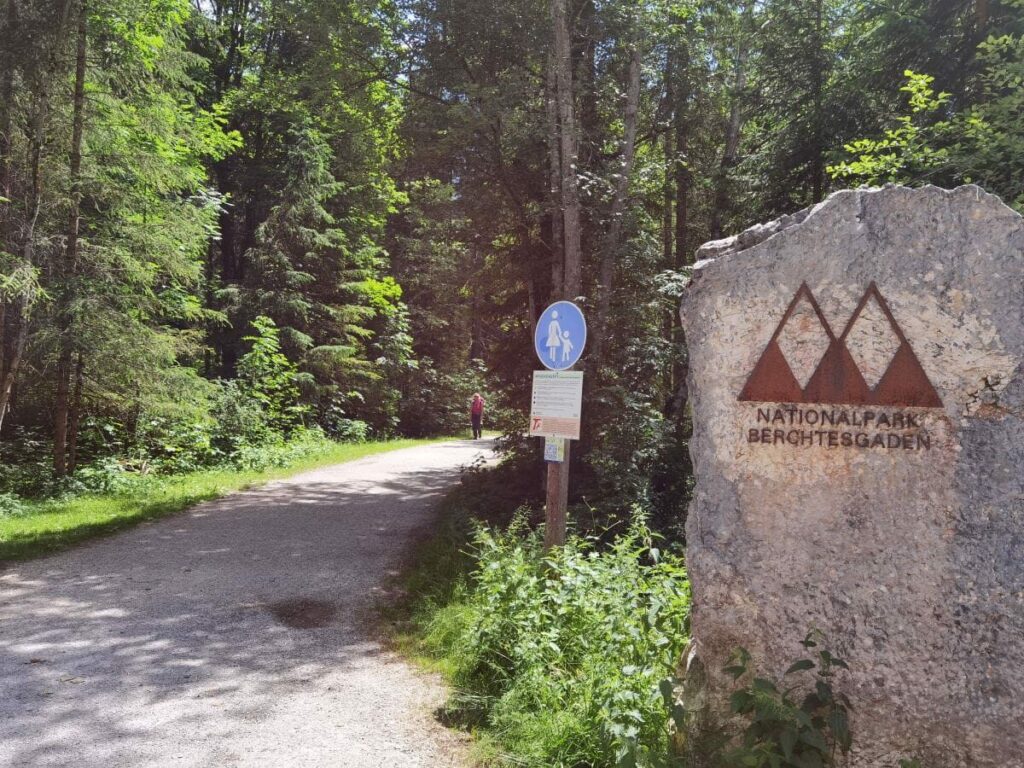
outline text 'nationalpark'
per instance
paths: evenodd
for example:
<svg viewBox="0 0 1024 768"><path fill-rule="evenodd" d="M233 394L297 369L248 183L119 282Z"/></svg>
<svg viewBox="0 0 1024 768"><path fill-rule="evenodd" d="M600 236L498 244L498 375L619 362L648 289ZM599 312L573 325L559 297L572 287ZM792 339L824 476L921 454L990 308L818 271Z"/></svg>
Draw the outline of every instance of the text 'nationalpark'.
<svg viewBox="0 0 1024 768"><path fill-rule="evenodd" d="M783 446L868 449L880 448L918 451L931 449L931 436L921 430L921 415L905 411L887 412L853 409L801 408L792 406L777 408L757 408L757 425L767 425L747 429L747 442Z"/></svg>

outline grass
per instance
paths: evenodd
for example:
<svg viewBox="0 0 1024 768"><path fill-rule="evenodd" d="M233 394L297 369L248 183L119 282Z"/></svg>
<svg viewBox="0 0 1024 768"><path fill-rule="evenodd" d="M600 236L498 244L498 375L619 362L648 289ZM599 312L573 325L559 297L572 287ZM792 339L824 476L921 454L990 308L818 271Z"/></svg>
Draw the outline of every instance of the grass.
<svg viewBox="0 0 1024 768"><path fill-rule="evenodd" d="M457 684L456 636L465 625L457 616L472 573L479 563L472 551L475 526L480 522L503 530L521 505L530 502L539 507L540 483L536 473L525 473L507 462L496 468L467 473L460 484L448 492L441 502L432 534L417 543L410 553L395 590L400 597L379 606L383 630L391 647L421 668L440 674L450 684ZM507 756L502 744L487 730L469 722L455 708L448 706L441 713L447 725L472 732L470 763L475 766L498 766Z"/></svg>
<svg viewBox="0 0 1024 768"><path fill-rule="evenodd" d="M86 494L68 499L28 502L26 512L11 517L0 517L0 561L31 558L61 550L84 540L127 528L141 522L176 513L200 502L218 498L236 491L319 467L351 461L375 454L442 441L449 438L430 440L409 440L379 441L356 444L325 443L287 466L245 471L226 469L209 470L175 476L150 476L135 484L128 491L98 494Z"/></svg>
<svg viewBox="0 0 1024 768"><path fill-rule="evenodd" d="M442 654L426 651L423 641L424 629L442 607L451 603L464 588L477 563L471 549L476 525L480 523L500 529L505 528L522 505L531 505L538 509L537 523L542 519L539 476L505 461L497 467L470 471L463 476L461 483L450 490L441 501L431 534L414 545L395 586L399 599L381 607L381 615L390 641L403 654L431 670L445 672L446 660Z"/></svg>
<svg viewBox="0 0 1024 768"><path fill-rule="evenodd" d="M433 536L419 545L401 582L404 599L385 608L393 644L402 654L444 675L454 691L442 713L447 724L470 731L474 737L472 758L477 766L543 768L636 766L646 768L675 765L668 753L669 709L662 685L672 676L687 638L688 588L680 556L654 547L653 535L639 518L608 541L572 535L565 547L549 555L541 551L537 512L513 514L517 504L527 499L537 511L539 483L535 466L502 467L467 474L444 501ZM484 522L488 528L479 531L474 522Z"/></svg>

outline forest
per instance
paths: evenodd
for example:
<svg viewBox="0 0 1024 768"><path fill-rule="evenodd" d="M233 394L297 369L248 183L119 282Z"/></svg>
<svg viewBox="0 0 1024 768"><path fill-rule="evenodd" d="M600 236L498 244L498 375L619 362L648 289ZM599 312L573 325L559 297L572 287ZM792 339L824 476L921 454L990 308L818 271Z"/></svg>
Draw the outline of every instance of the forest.
<svg viewBox="0 0 1024 768"><path fill-rule="evenodd" d="M496 470L471 467L443 504L432 538L412 556L395 635L440 666L457 690L443 717L478 734L486 765L679 767L671 755L682 717L672 693L690 629L684 526L692 489L687 345L678 311L699 246L822 202L832 192L861 186L977 184L1024 213L1024 0L189 0L0 0L0 566L120 527L122 520L154 518L286 472L468 433L473 393L486 398L484 428L504 459ZM552 552L541 544L542 441L527 437L535 323L546 305L574 300L588 318L582 436L572 444L568 543ZM735 714L748 718L751 748L721 765L823 767L851 746L845 707L830 685L844 661L809 636L795 672L817 671L815 720L764 680L734 694ZM733 670L738 681L753 662L738 649Z"/></svg>
<svg viewBox="0 0 1024 768"><path fill-rule="evenodd" d="M112 473L169 472L266 461L261 449L311 434L337 440L447 434L463 428L469 395L478 390L491 396L489 425L508 434L507 447L533 457L521 434L533 361L529 339L536 316L549 299L576 298L590 315L585 433L574 454L575 494L608 511L643 502L665 528L679 522L687 494L685 347L675 307L697 245L820 201L832 190L867 183L977 183L1024 208L1024 5L1018 0L807 0L618 2L422 0L5 0L0 29L0 482L7 495L56 495Z"/></svg>

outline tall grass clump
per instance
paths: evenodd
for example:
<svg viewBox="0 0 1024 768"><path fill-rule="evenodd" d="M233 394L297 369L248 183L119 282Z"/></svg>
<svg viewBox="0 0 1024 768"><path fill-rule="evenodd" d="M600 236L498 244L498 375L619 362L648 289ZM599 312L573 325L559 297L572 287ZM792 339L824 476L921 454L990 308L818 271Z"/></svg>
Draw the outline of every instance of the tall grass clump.
<svg viewBox="0 0 1024 768"><path fill-rule="evenodd" d="M474 538L476 566L459 595L433 616L426 629L426 645L443 654L457 692L449 706L452 714L489 732L514 764L529 766L657 766L668 751L668 711L658 684L672 673L688 637L689 586L681 557L657 549L643 519L609 545L575 536L562 548L545 555L540 532L530 532L519 519L503 534L480 528Z"/></svg>

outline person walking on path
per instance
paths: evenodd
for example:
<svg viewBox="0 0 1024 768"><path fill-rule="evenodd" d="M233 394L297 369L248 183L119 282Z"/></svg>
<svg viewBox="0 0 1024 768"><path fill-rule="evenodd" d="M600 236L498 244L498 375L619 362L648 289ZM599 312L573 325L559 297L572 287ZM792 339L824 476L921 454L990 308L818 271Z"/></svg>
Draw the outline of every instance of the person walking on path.
<svg viewBox="0 0 1024 768"><path fill-rule="evenodd" d="M479 439L482 435L482 419L485 405L485 401L479 393L474 393L472 399L470 411L473 435L473 439Z"/></svg>

